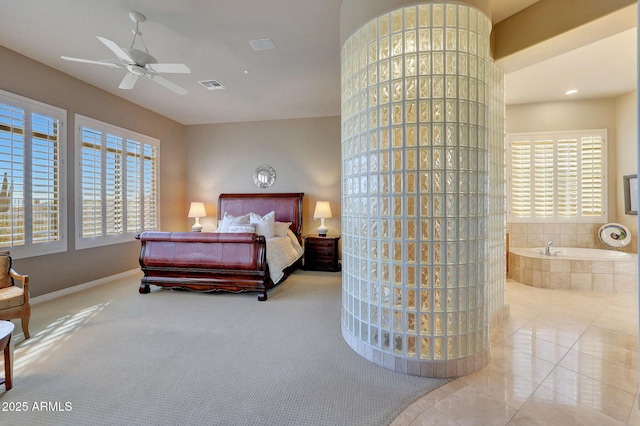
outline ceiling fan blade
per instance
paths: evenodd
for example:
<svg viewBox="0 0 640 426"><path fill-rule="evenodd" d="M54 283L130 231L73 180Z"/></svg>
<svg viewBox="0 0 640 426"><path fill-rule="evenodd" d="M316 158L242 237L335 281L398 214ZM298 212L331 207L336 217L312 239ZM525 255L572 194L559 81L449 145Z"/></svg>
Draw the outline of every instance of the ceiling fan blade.
<svg viewBox="0 0 640 426"><path fill-rule="evenodd" d="M150 79L171 90L178 94L183 95L189 92L180 86L160 76L152 74L146 74Z"/></svg>
<svg viewBox="0 0 640 426"><path fill-rule="evenodd" d="M172 63L152 63L145 66L149 70L159 73L191 73L190 69L184 64Z"/></svg>
<svg viewBox="0 0 640 426"><path fill-rule="evenodd" d="M99 40L112 51L119 58L132 64L136 62L130 57L130 55L114 42L110 40L103 37L97 36L98 40Z"/></svg>
<svg viewBox="0 0 640 426"><path fill-rule="evenodd" d="M63 59L69 61L79 62L84 63L102 65L114 68L121 68L122 66L115 62L111 62L114 60L91 60L71 57L63 56L60 57Z"/></svg>
<svg viewBox="0 0 640 426"><path fill-rule="evenodd" d="M128 90L133 88L138 78L138 76L130 73L127 73L121 82L119 86L120 89L123 89Z"/></svg>

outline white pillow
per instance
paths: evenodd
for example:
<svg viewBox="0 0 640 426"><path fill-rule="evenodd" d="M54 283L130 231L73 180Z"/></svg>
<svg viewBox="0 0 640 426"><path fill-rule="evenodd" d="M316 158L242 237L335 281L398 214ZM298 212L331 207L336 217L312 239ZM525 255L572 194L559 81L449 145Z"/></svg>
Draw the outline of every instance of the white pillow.
<svg viewBox="0 0 640 426"><path fill-rule="evenodd" d="M230 224L228 232L231 233L255 233L256 229L255 225L253 224Z"/></svg>
<svg viewBox="0 0 640 426"><path fill-rule="evenodd" d="M250 223L249 219L250 215L248 213L244 215L235 217L225 212L223 218L215 232L220 233L225 232L229 232L229 226L236 224L248 224Z"/></svg>
<svg viewBox="0 0 640 426"><path fill-rule="evenodd" d="M274 235L276 237L284 237L287 235L287 231L289 228L291 224L291 222L275 222L275 226Z"/></svg>
<svg viewBox="0 0 640 426"><path fill-rule="evenodd" d="M266 238L273 238L275 233L275 212L273 211L263 216L261 216L255 213L250 213L250 223L255 224L256 226L256 234L262 235Z"/></svg>

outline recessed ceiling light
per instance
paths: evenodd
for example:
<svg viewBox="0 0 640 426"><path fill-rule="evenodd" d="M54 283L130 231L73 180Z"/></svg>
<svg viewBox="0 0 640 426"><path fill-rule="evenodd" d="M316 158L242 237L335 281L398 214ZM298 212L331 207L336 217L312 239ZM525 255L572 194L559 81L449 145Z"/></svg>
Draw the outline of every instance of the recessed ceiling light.
<svg viewBox="0 0 640 426"><path fill-rule="evenodd" d="M566 90L565 95L570 95L578 93L578 90L576 89L572 89L567 91Z"/></svg>
<svg viewBox="0 0 640 426"><path fill-rule="evenodd" d="M257 51L262 50L275 49L276 46L270 38L264 38L266 39L262 39L252 40L249 42L253 49Z"/></svg>

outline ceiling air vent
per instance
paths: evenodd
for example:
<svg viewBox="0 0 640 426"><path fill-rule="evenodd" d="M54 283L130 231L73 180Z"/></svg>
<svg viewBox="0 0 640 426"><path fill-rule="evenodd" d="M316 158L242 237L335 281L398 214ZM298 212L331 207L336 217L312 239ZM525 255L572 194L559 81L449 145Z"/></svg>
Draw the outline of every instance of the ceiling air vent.
<svg viewBox="0 0 640 426"><path fill-rule="evenodd" d="M225 88L221 83L216 80L204 80L199 82L201 85L209 90L218 90L225 89Z"/></svg>
<svg viewBox="0 0 640 426"><path fill-rule="evenodd" d="M275 49L275 46L273 42L270 38L264 38L266 39L262 39L252 40L249 42L253 49L256 51L264 50Z"/></svg>

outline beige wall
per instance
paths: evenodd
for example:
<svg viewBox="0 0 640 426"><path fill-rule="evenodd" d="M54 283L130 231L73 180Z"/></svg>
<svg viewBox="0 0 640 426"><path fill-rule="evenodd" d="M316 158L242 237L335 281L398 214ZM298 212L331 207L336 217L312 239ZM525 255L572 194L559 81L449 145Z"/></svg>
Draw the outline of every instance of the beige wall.
<svg viewBox="0 0 640 426"><path fill-rule="evenodd" d="M636 154L637 150L636 95L635 91L615 98L518 105L509 105L506 109L506 133L542 132L547 131L563 131L607 128L608 136L608 222L618 222L627 225L633 233L632 243L626 250L637 252L637 217L624 214L623 180L622 176L626 174L635 174L637 169ZM587 224L570 224L557 229L555 224L544 225L544 232L539 232L543 224L508 224L507 228L511 235L511 246L540 246L542 242L553 240L577 247L593 247L602 248L597 238L597 230L599 225L595 227ZM563 239L563 232L569 240Z"/></svg>
<svg viewBox="0 0 640 426"><path fill-rule="evenodd" d="M317 118L187 126L185 131L187 171L187 201L182 208L186 219L189 201L202 201L206 202L208 217L201 221L206 232L216 228L217 200L219 193L276 192L304 192L303 213L304 233L313 233L319 225L319 220L312 220L316 200L326 200L330 202L334 218L325 221L330 233L340 234L341 227L340 214L341 190L340 182L341 168L340 117ZM273 186L267 189L259 189L253 182L253 171L261 164L270 164L276 171L277 177ZM193 219L185 221L185 227L191 227Z"/></svg>
<svg viewBox="0 0 640 426"><path fill-rule="evenodd" d="M0 89L66 109L68 129L74 129L74 114L77 113L160 139L161 229L167 231L184 231L190 229L193 219L186 219L189 201L205 201L210 215L216 215L218 194L222 192L304 192L304 233L313 233L320 222L312 219L315 200L329 200L335 217L326 221L330 232L340 234L341 161L339 117L189 126L184 126L0 46ZM68 252L15 260L16 270L31 275L31 296L37 296L138 268L139 243L135 240L129 243L75 251L75 191L73 177L75 173L75 133L67 130L67 178ZM253 172L257 166L266 163L274 167L277 173L276 183L267 190L257 188L253 183ZM203 220L205 231L215 229L215 220L211 217Z"/></svg>
<svg viewBox="0 0 640 426"><path fill-rule="evenodd" d="M555 49L555 54L568 51L590 42L598 40L635 26L636 0L539 0L521 11L495 24L492 34L493 54L494 59L498 60L530 48L545 42L549 49L549 41ZM572 31L574 37L570 39L564 38L558 45L558 38ZM605 19L608 25L602 25L601 19ZM538 62L546 58L537 57ZM544 52L537 52L545 56Z"/></svg>
<svg viewBox="0 0 640 426"><path fill-rule="evenodd" d="M340 117L186 126L182 125L15 53L0 46L0 89L66 109L69 129L74 128L74 114L78 113L157 138L161 140L161 226L166 231L189 230L193 220L186 218L189 201L206 201L209 215L216 216L217 198L220 192L302 192L306 194L303 209L306 233L313 233L320 223L312 218L315 201L321 199L330 201L335 218L326 221L331 233L340 233L341 168ZM624 215L621 175L636 173L636 92L612 99L507 106L506 118L507 132L530 132L552 130L573 130L587 128L607 128L609 137L609 192L614 195L609 203L610 221L634 224L637 217ZM74 153L75 149L74 132L68 130L67 157L68 252L15 260L17 270L31 275L33 297L136 268L139 245L135 242L75 251L73 235L75 231ZM252 178L254 168L265 163L274 167L278 175L274 186L265 190L255 187ZM215 220L211 217L202 221L207 231L216 228Z"/></svg>
<svg viewBox="0 0 640 426"><path fill-rule="evenodd" d="M531 104L508 105L506 109L506 133L542 132L547 131L568 131L590 129L607 129L608 139L608 186L609 200L608 207L609 221L615 220L617 216L617 204L616 178L617 173L616 158L617 141L616 130L616 99L598 99L596 100L571 101Z"/></svg>
<svg viewBox="0 0 640 426"><path fill-rule="evenodd" d="M637 174L638 167L637 162L637 121L636 102L637 92L633 92L616 98L617 137L616 166L617 169L615 179L617 198L617 216L616 221L629 226L637 225L638 216L630 215L625 215L623 191L623 176L628 175Z"/></svg>
<svg viewBox="0 0 640 426"><path fill-rule="evenodd" d="M68 251L62 253L15 260L14 265L18 271L29 275L31 280L30 292L33 297L95 280L111 275L138 268L139 243L135 240L128 243L75 251L75 203L76 197L74 185L75 163L74 158L75 146L74 117L76 113L157 138L161 141L160 177L161 187L161 224L163 229L176 229L184 226L184 213L181 208L185 203L184 189L186 185L184 139L184 126L180 124L71 77L0 46L0 89L67 110L67 229Z"/></svg>

